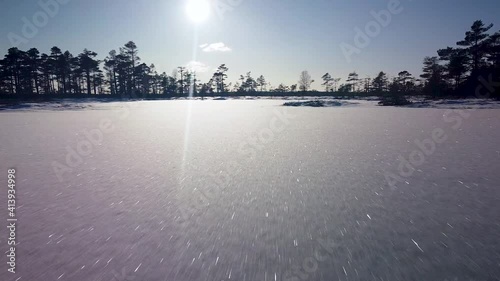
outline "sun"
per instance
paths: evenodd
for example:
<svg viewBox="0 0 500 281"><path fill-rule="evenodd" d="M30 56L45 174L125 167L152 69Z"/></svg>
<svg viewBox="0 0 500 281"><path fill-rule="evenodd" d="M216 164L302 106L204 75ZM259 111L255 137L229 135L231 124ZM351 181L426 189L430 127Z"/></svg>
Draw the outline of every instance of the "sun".
<svg viewBox="0 0 500 281"><path fill-rule="evenodd" d="M188 0L188 2L186 8L186 12L190 20L196 23L202 22L208 19L208 18L210 14L210 5L208 0Z"/></svg>

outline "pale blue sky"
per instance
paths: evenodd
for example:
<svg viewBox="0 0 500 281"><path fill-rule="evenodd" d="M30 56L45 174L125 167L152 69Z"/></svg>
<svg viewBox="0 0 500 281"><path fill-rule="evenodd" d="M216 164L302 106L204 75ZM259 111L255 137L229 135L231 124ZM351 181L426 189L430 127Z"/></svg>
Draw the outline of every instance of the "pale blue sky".
<svg viewBox="0 0 500 281"><path fill-rule="evenodd" d="M85 48L98 52L100 60L104 58L111 49L117 49L131 39L137 44L142 61L148 64L154 63L159 70L170 74L175 67L185 65L194 59L194 50L196 50L196 60L207 67L208 72L198 75L205 82L216 67L224 62L229 68L229 79L233 82L241 75L251 70L254 77L262 74L275 86L282 82L289 85L296 83L301 70L308 70L316 81L315 88L319 88L319 80L324 73L329 72L335 77L345 78L350 71L357 71L361 77L374 76L381 70L393 75L402 70L407 70L416 75L420 74L423 57L436 54L437 49L454 45L456 41L462 39L474 20L481 19L486 23L494 23L496 32L500 27L500 6L497 1L435 0L400 0L403 12L393 15L391 21L358 55L354 55L349 64L339 46L342 42L354 44L355 27L364 28L373 18L370 12L386 9L390 0L217 0L219 9L233 3L242 2L224 13L222 17L213 10L209 19L197 26L186 15L185 8L187 0L69 0L35 35L19 45L21 49L36 47L42 52L49 52L53 45L77 54ZM12 45L8 37L12 33L22 36L23 16L32 22L35 14L42 9L37 0L0 0L0 49L3 56ZM205 52L198 46L204 43L209 44L223 42L232 51L220 52ZM56 0L40 0L47 2Z"/></svg>

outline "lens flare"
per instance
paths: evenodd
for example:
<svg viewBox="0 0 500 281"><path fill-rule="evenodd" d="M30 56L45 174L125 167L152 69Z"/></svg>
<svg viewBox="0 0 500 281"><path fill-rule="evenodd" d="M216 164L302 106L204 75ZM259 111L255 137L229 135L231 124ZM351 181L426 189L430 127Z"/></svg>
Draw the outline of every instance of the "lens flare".
<svg viewBox="0 0 500 281"><path fill-rule="evenodd" d="M190 20L196 23L202 22L208 19L208 18L210 14L210 5L208 0L188 0L187 6L186 7L186 11L188 16Z"/></svg>

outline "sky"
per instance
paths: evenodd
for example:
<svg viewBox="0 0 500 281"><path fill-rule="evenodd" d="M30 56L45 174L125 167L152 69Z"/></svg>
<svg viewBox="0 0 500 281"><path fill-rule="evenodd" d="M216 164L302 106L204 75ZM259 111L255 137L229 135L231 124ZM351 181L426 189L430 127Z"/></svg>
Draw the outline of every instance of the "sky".
<svg viewBox="0 0 500 281"><path fill-rule="evenodd" d="M110 50L117 50L128 41L134 41L138 47L140 59L149 65L154 63L158 71L171 74L177 66L187 66L197 71L199 79L206 83L218 65L227 64L229 80L234 83L241 75L251 71L254 78L263 75L275 87L282 83L287 85L296 84L301 71L308 70L315 81L312 88L321 89L321 75L328 73L345 81L349 72L356 71L361 78L376 76L380 70L393 76L404 69L417 76L421 73L423 57L435 56L438 49L453 45L462 38L474 21L480 19L487 23L495 24L493 31L500 31L500 6L496 0L439 0L215 0L0 0L0 55L4 55L13 45L23 50L34 47L48 54L53 45L77 55L85 48L97 52L100 60L104 59ZM202 21L193 20L186 8L189 1L210 1L209 17Z"/></svg>

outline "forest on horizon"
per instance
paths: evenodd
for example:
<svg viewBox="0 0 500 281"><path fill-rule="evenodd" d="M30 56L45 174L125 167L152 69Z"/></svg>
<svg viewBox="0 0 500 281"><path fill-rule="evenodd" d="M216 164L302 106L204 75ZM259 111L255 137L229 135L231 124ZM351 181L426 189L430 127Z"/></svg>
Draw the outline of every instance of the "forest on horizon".
<svg viewBox="0 0 500 281"><path fill-rule="evenodd" d="M407 96L424 95L433 98L462 97L475 97L500 98L500 93L495 92L500 76L500 31L492 33L493 24L486 25L480 20L473 23L469 31L465 32L465 38L457 42L455 47L447 47L437 51L437 56L424 57L422 72L418 78L404 69L391 79L382 71L374 78L361 78L357 72L350 73L343 83L339 84L342 79L327 73L317 79L313 79L307 70L300 73L297 84L272 87L263 75L254 78L251 72L241 75L238 80L228 83L227 78L228 67L224 64L220 65L209 81L198 81L195 72L185 67L179 67L170 75L158 72L154 65L141 62L136 44L132 40L117 50L112 50L102 61L97 58L98 54L85 48L81 54L74 55L57 47L52 47L49 54L42 53L36 48L23 51L15 47L9 49L0 63L0 98L51 97L79 97L163 98L194 96L198 97L213 96L244 96L347 95L380 96L387 99L404 101ZM321 83L324 91L311 90L312 83Z"/></svg>

